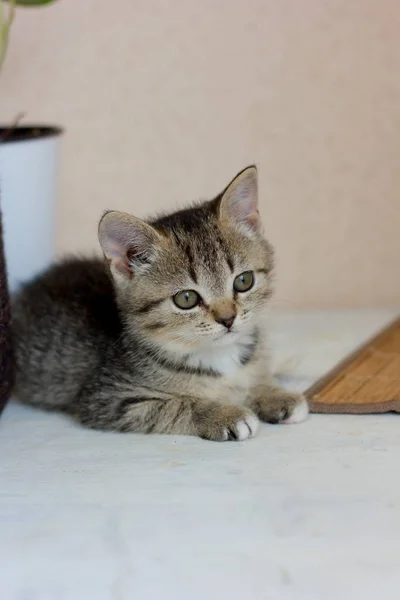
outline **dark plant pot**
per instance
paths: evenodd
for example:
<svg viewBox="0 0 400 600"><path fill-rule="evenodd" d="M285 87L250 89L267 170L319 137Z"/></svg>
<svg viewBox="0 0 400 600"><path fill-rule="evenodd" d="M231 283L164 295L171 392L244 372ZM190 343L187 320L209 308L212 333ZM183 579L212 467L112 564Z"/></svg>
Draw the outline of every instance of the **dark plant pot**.
<svg viewBox="0 0 400 600"><path fill-rule="evenodd" d="M23 126L9 127L0 126L0 144L6 143L23 142L32 140L48 138L60 136L63 132L62 128L58 126L52 126L37 124Z"/></svg>
<svg viewBox="0 0 400 600"><path fill-rule="evenodd" d="M1 210L0 213L0 414L11 394L15 373L11 334L11 314L6 273L6 264L3 245L3 234Z"/></svg>

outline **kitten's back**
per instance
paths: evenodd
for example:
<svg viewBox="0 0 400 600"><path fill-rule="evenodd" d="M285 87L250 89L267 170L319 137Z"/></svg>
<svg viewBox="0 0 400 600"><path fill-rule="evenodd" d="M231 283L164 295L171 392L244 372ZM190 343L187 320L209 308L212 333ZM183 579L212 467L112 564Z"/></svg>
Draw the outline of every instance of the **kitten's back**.
<svg viewBox="0 0 400 600"><path fill-rule="evenodd" d="M56 265L24 287L14 300L12 309L17 368L17 385L16 394L20 400L46 407L61 407L71 402L78 394L90 373L103 360L121 334L121 325L114 297L114 290L103 261L99 259L79 259L73 258Z"/></svg>

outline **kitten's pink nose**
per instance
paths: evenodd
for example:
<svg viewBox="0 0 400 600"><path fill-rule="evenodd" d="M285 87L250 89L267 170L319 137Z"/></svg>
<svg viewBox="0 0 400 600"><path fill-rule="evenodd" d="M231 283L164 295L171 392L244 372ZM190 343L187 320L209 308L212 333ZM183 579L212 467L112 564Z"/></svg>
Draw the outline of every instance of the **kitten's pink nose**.
<svg viewBox="0 0 400 600"><path fill-rule="evenodd" d="M232 326L234 322L235 318L236 315L232 314L233 315L226 316L222 316L218 319L216 319L217 322L223 325L228 329L230 329Z"/></svg>
<svg viewBox="0 0 400 600"><path fill-rule="evenodd" d="M232 301L225 300L221 300L214 303L211 307L211 311L214 318L216 322L224 326L229 330L231 329L235 319L236 315L236 307Z"/></svg>

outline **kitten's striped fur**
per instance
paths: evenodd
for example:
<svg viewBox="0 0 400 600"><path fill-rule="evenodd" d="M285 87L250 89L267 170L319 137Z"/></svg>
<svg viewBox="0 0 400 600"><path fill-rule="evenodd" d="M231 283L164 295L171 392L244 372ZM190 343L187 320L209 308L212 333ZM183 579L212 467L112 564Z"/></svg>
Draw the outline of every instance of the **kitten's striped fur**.
<svg viewBox="0 0 400 600"><path fill-rule="evenodd" d="M99 239L106 259L68 259L54 266L22 289L13 305L14 333L17 361L17 395L22 401L46 408L65 411L87 426L111 430L195 435L212 440L245 439L255 434L260 419L271 423L300 421L307 417L307 404L302 396L284 391L273 384L268 373L264 308L271 293L273 250L261 233L257 202L257 173L255 167L249 167L240 173L217 199L147 222L117 211L106 213L99 224ZM184 311L174 304L173 296L183 290L193 290L201 296L201 304ZM232 286L238 274L251 271L255 282L249 291L238 293Z"/></svg>

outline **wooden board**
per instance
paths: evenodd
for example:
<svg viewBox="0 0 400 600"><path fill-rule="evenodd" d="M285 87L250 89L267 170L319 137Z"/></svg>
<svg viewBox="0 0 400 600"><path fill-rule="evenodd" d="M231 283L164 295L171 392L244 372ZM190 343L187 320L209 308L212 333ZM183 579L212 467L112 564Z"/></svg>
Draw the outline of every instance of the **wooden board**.
<svg viewBox="0 0 400 600"><path fill-rule="evenodd" d="M399 317L344 360L307 390L306 395L309 400L311 412L320 413L364 414L371 413L400 412L400 317Z"/></svg>

